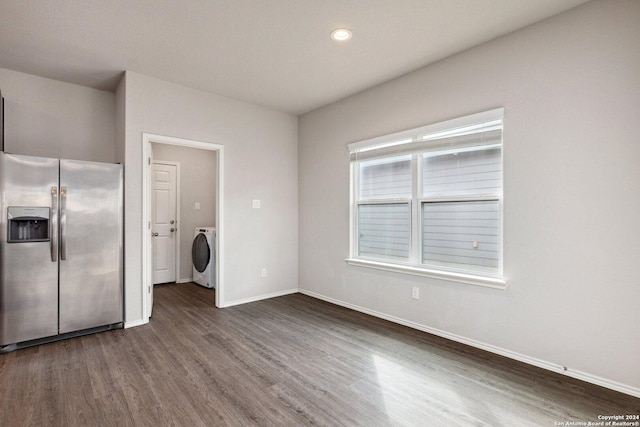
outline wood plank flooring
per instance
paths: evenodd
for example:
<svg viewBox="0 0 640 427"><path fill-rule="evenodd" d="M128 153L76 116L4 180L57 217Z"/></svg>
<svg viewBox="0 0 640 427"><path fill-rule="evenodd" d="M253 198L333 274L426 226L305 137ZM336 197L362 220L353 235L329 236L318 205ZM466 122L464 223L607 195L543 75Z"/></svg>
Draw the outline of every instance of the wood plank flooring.
<svg viewBox="0 0 640 427"><path fill-rule="evenodd" d="M147 325L126 330L110 331L0 355L0 426L206 426L239 425L290 426L306 425L349 426L554 426L556 422L598 422L598 415L640 414L640 399L617 393L304 296L297 294L220 310L213 306L213 291L190 284L156 286L153 320Z"/></svg>

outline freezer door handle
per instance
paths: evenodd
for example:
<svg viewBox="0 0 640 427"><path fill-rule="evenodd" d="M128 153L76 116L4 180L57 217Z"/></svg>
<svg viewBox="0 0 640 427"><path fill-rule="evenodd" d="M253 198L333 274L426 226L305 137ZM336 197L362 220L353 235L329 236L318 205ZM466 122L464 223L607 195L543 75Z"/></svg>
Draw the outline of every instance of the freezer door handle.
<svg viewBox="0 0 640 427"><path fill-rule="evenodd" d="M58 200L57 187L53 186L51 189L51 237L50 241L51 261L53 262L57 262L58 252Z"/></svg>
<svg viewBox="0 0 640 427"><path fill-rule="evenodd" d="M67 189L65 186L61 186L60 191L60 261L66 260L66 207Z"/></svg>

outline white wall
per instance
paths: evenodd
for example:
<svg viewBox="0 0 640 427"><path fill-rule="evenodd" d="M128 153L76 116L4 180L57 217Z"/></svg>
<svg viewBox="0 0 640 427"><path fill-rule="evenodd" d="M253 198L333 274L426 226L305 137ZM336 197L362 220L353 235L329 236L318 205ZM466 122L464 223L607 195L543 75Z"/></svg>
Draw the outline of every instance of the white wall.
<svg viewBox="0 0 640 427"><path fill-rule="evenodd" d="M125 264L125 321L131 325L142 320L142 251L141 247L142 225L142 132L189 139L224 145L224 175L225 250L225 303L229 304L253 298L297 289L298 261L297 118L291 115L241 102L133 73L126 72L125 204L126 208ZM252 199L261 199L262 209L252 209ZM268 268L268 276L262 279L260 272L262 267Z"/></svg>
<svg viewBox="0 0 640 427"><path fill-rule="evenodd" d="M93 89L5 69L0 69L0 89L5 100L5 151L16 154L107 162L116 162L115 141L115 98L113 93Z"/></svg>
<svg viewBox="0 0 640 427"><path fill-rule="evenodd" d="M126 75L123 75L117 87L114 95L115 107L115 161L124 164L125 154L125 142L126 132L125 128L126 114Z"/></svg>
<svg viewBox="0 0 640 427"><path fill-rule="evenodd" d="M159 161L163 160L180 163L180 220L178 224L180 231L180 271L176 272L178 281L192 280L192 266L191 249L196 227L214 227L216 223L215 213L216 207L217 155L216 151L169 145L168 144L153 144L154 160ZM200 203L200 210L195 210L195 202Z"/></svg>
<svg viewBox="0 0 640 427"><path fill-rule="evenodd" d="M552 368L568 367L568 374L640 395L640 325L637 318L640 295L640 166L640 145L637 128L640 118L640 1L597 1L472 49L395 80L302 116L299 121L300 287L303 291L411 323L481 345ZM345 265L349 246L349 143L502 106L506 108L504 131L504 265L508 289L498 290ZM420 300L411 300L412 286L420 287Z"/></svg>

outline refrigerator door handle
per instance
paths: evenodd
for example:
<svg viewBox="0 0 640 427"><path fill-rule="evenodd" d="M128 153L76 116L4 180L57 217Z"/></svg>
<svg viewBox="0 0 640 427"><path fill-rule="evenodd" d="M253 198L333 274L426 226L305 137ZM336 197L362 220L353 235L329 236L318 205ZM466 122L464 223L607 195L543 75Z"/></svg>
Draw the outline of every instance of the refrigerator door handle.
<svg viewBox="0 0 640 427"><path fill-rule="evenodd" d="M58 252L58 200L57 187L53 186L51 189L51 237L50 241L51 261L53 262L57 262Z"/></svg>
<svg viewBox="0 0 640 427"><path fill-rule="evenodd" d="M61 186L60 189L60 261L66 260L66 201L67 189L65 186Z"/></svg>

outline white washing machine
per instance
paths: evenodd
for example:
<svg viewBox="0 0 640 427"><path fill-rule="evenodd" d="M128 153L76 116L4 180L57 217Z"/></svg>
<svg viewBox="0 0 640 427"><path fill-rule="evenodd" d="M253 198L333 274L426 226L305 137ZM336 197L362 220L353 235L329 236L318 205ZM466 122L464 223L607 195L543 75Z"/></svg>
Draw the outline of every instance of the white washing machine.
<svg viewBox="0 0 640 427"><path fill-rule="evenodd" d="M208 288L215 288L216 279L215 258L215 246L216 231L215 227L197 227L195 231L194 239L192 245L193 279L195 283Z"/></svg>

